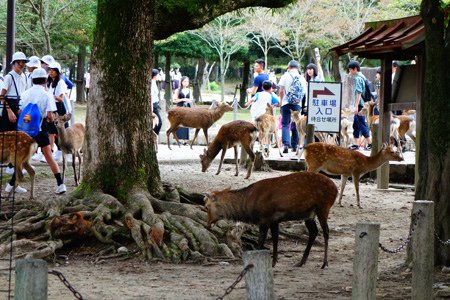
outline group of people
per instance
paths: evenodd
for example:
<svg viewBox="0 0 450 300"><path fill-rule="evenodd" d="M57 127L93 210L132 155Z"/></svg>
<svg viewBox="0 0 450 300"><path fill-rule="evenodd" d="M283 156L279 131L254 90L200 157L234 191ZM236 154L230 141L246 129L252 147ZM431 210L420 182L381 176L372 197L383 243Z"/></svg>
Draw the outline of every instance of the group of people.
<svg viewBox="0 0 450 300"><path fill-rule="evenodd" d="M61 115L72 112L69 101L66 100L68 88L72 87L74 84L63 75L61 65L50 55L46 55L41 58L34 56L27 58L23 52L17 52L13 54L11 64L12 70L0 80L0 99L1 103L0 130L2 132L17 130L17 123L22 109L29 103L37 104L40 113L41 121L40 131L34 138L41 149L42 157L33 156L34 160L43 159L50 167L54 175L57 182L55 193L60 194L66 192L66 187L63 181L57 161L62 158L62 152L59 150L52 153L54 144L58 145L57 140L57 131L54 121L54 113ZM16 176L15 175L11 163L6 171L11 170L13 175L6 187L5 191L9 192L14 189ZM25 193L28 191L19 185L15 189L15 193Z"/></svg>
<svg viewBox="0 0 450 300"><path fill-rule="evenodd" d="M265 71L265 62L261 59L257 59L254 64L255 75L252 87L246 91L252 96L245 106L252 105L251 110L251 114L252 120L265 113L265 109L268 104L276 106L281 106L281 132L283 148L283 153L288 153L290 147L295 152L298 146L299 138L296 126L291 126L291 111L298 111L302 110L303 115L307 113L306 109L307 105L307 84L310 82L320 82L324 81L324 77L320 62L320 57L316 56L317 65L312 63L308 64L304 76L301 74L299 61L291 60L288 64L287 70L281 77L277 86L274 81L272 71L268 75ZM293 84L300 84L298 88L302 91L300 98L302 101L292 103L288 101L289 93ZM278 96L271 90L278 89ZM267 142L263 147L268 147Z"/></svg>

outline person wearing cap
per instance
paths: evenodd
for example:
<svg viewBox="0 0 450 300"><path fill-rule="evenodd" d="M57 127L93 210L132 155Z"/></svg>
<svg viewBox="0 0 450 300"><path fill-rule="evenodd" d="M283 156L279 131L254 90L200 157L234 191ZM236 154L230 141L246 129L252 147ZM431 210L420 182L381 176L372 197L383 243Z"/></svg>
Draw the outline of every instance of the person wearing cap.
<svg viewBox="0 0 450 300"><path fill-rule="evenodd" d="M364 107L364 101L362 97L365 91L365 79L364 75L360 71L360 64L356 61L350 61L347 66L348 71L350 75L354 76L354 114L353 131L354 143L348 149L354 150L359 149L359 145L360 135L361 133L366 139L367 143L366 149L369 150L372 148L370 134L370 132L366 123L365 116L359 115L359 111Z"/></svg>
<svg viewBox="0 0 450 300"><path fill-rule="evenodd" d="M33 86L23 93L20 102L21 107L25 107L30 103L34 103L38 105L41 117L41 127L38 135L34 138L41 149L44 156L54 175L57 182L57 186L55 190L56 195L66 192L66 187L63 181L57 162L53 159L50 144L49 136L47 130L49 122L53 122L53 112L57 110L54 99L52 97L46 90L47 72L43 68L39 67L32 72L32 78ZM11 189L14 185L14 181L15 177L13 177L7 186L6 190Z"/></svg>
<svg viewBox="0 0 450 300"><path fill-rule="evenodd" d="M265 68L265 61L262 59L256 59L254 65L254 71L256 75L253 82L253 86L252 87L247 89L247 93L249 93L252 97L258 92L264 91L263 90L262 85L264 81L269 80L269 75L264 72Z"/></svg>
<svg viewBox="0 0 450 300"><path fill-rule="evenodd" d="M293 82L295 77L299 77L299 80L302 87L303 91L307 91L306 82L304 77L300 75L299 70L299 63L295 60L291 60L288 64L288 70L284 73L280 79L279 84L280 89L279 92L279 96L281 100L282 129L282 142L284 146L283 154L288 152L289 147L292 147L292 151L297 151L298 143L298 134L296 126L290 126L291 120L291 111L300 111L300 104L292 104L288 103L287 94ZM292 139L291 136L290 131L292 131Z"/></svg>
<svg viewBox="0 0 450 300"><path fill-rule="evenodd" d="M26 74L27 78L27 89L31 88L33 84L32 82L32 78L31 77L32 73L36 68L41 67L41 63L39 57L35 56L31 56L30 58L29 56L29 60L26 64L28 74Z"/></svg>
<svg viewBox="0 0 450 300"><path fill-rule="evenodd" d="M56 105L56 109L57 113L61 116L71 112L68 101L63 100L66 96L67 86L64 81L61 77L61 67L59 63L55 62L49 65L49 75L46 86L49 94L54 100ZM57 134L57 130L55 125L53 122L48 124L48 130L50 142L51 150L53 147ZM59 148L54 154L54 159L58 162L62 160L62 152ZM68 125L66 122L66 128ZM57 146L59 145L56 143Z"/></svg>
<svg viewBox="0 0 450 300"><path fill-rule="evenodd" d="M57 62L56 61L51 55L46 55L41 58L41 67L44 68L49 74L50 65L51 65ZM70 81L61 71L61 79L63 79L66 84L68 89L70 90L72 89L74 85L72 81Z"/></svg>
<svg viewBox="0 0 450 300"><path fill-rule="evenodd" d="M158 136L162 125L162 119L159 113L159 90L157 84L157 82L159 78L159 70L157 69L152 69L151 88L151 96L152 110L153 114L157 117L159 122L157 126L153 129Z"/></svg>

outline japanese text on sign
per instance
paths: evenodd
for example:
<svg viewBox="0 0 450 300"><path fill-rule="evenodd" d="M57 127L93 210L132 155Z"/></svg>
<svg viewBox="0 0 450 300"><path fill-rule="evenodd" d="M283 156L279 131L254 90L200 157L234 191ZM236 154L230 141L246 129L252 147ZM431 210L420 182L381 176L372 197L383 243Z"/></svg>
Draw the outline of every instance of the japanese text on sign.
<svg viewBox="0 0 450 300"><path fill-rule="evenodd" d="M335 82L310 82L308 88L308 124L315 124L315 131L322 132L340 132L341 96L342 87L341 83Z"/></svg>

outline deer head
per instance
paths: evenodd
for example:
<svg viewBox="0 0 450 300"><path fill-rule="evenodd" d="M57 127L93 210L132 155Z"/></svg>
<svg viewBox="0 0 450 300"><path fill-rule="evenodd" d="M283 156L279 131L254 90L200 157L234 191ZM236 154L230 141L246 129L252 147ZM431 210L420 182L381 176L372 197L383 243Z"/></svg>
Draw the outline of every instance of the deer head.
<svg viewBox="0 0 450 300"><path fill-rule="evenodd" d="M206 171L209 167L211 165L212 159L208 157L207 153L207 149L204 149L204 153L199 155L201 162L202 168L202 172L206 172Z"/></svg>

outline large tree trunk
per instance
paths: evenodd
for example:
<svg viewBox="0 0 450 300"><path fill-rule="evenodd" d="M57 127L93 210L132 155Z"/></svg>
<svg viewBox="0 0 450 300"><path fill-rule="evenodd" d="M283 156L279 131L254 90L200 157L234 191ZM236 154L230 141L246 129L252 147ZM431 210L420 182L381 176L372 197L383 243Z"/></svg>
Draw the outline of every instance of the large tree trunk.
<svg viewBox="0 0 450 300"><path fill-rule="evenodd" d="M450 92L450 71L450 52L448 47L449 37L449 28L444 25L444 13L438 0L422 0L421 14L425 27L425 46L426 50L424 83L421 110L422 129L418 136L419 150L418 156L419 176L417 184L416 199L435 201L435 231L442 240L450 240L450 117L450 104L448 96ZM450 265L450 252L447 246L441 245L436 239L435 246L435 262L439 265Z"/></svg>
<svg viewBox="0 0 450 300"><path fill-rule="evenodd" d="M97 25L95 33L91 69L92 82L91 87L91 95L87 111L88 116L87 121L84 179L84 184L115 196L125 196L134 185L146 187L153 193L161 190L159 171L156 156L153 150L153 141L151 133L151 117L149 86L153 54L152 50L153 34L149 27L154 21L154 3L145 0L131 1L111 1L99 1ZM112 4L116 9L110 9Z"/></svg>
<svg viewBox="0 0 450 300"><path fill-rule="evenodd" d="M243 107L244 105L247 100L247 89L249 82L250 66L250 62L251 61L247 60L243 62L243 76L242 83L240 91L240 97L239 104Z"/></svg>
<svg viewBox="0 0 450 300"><path fill-rule="evenodd" d="M78 103L86 103L86 101L84 89L85 84L84 83L85 63L86 53L86 46L84 45L80 45L77 57L78 57L77 62L76 83L76 99Z"/></svg>
<svg viewBox="0 0 450 300"><path fill-rule="evenodd" d="M201 87L202 87L204 72L205 74L206 61L203 57L198 60L197 70L196 75L194 80L193 97L195 101L200 101L201 99Z"/></svg>

